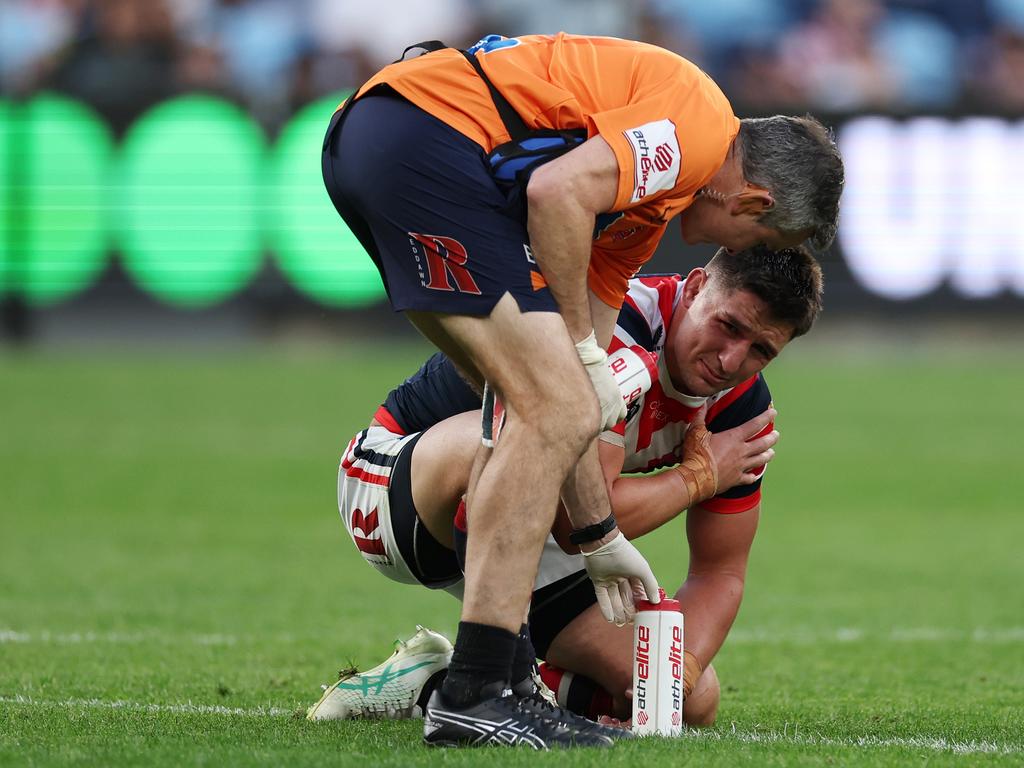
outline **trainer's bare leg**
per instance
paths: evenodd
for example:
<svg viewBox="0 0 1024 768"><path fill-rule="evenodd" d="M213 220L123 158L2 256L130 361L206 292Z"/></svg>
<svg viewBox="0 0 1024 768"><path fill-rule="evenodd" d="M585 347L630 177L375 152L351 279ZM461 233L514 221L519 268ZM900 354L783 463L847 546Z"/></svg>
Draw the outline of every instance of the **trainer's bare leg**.
<svg viewBox="0 0 1024 768"><path fill-rule="evenodd" d="M506 294L487 318L450 315L430 315L499 395L507 413L503 433L471 494L469 507L473 534L468 540L463 620L517 632L529 601L543 542L552 524L562 483L597 431L599 415L597 400L560 315L553 312L521 313L514 299ZM411 320L419 326L422 313L410 313Z"/></svg>
<svg viewBox="0 0 1024 768"><path fill-rule="evenodd" d="M448 357L467 381L478 391L482 393L485 379L479 371L466 351L444 326L443 319L447 316L435 313L411 311L406 311L406 316L423 336Z"/></svg>
<svg viewBox="0 0 1024 768"><path fill-rule="evenodd" d="M617 627L606 622L596 605L592 605L564 628L550 644L545 660L549 663L575 673L588 677L611 694L615 717L625 719L631 716L631 699L626 692L632 688L633 638L633 626ZM714 724L720 697L720 689L717 675L712 665L708 665L696 682L694 689L684 703L684 719L689 726L707 726Z"/></svg>

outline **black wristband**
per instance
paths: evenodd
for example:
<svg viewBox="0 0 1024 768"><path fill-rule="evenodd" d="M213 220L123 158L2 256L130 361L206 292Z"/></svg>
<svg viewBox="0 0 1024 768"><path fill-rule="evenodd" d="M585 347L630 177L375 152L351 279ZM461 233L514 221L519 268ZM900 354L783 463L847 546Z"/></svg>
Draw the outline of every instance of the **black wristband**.
<svg viewBox="0 0 1024 768"><path fill-rule="evenodd" d="M616 522L614 514L609 514L609 516L599 523L594 524L581 529L574 529L570 534L569 539L572 544L578 545L598 540L602 538L610 532L616 527Z"/></svg>

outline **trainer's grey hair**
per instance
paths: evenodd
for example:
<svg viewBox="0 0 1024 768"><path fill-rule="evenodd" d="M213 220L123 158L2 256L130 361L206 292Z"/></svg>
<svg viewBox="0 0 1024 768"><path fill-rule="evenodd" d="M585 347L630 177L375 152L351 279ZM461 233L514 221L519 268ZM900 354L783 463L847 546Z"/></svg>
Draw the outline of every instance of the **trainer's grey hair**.
<svg viewBox="0 0 1024 768"><path fill-rule="evenodd" d="M842 160L830 131L812 116L792 117L779 115L767 118L750 118L742 120L736 143L742 154L742 169L746 181L766 189L772 194L776 204L760 218L760 223L784 233L810 232L809 240L815 249L824 251L832 242L836 233L840 198L844 183L844 173Z"/></svg>

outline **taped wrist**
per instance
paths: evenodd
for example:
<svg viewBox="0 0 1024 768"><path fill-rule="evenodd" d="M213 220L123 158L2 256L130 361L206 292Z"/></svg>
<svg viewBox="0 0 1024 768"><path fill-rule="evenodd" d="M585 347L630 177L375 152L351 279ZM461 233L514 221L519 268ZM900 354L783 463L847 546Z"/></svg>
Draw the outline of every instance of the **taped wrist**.
<svg viewBox="0 0 1024 768"><path fill-rule="evenodd" d="M688 505L692 505L716 495L718 483L717 464L711 452L711 434L705 427L698 425L691 425L684 440L682 462L673 468L682 478L688 493Z"/></svg>
<svg viewBox="0 0 1024 768"><path fill-rule="evenodd" d="M684 678L683 685L684 699L690 696L703 670L696 656L690 650L684 650Z"/></svg>

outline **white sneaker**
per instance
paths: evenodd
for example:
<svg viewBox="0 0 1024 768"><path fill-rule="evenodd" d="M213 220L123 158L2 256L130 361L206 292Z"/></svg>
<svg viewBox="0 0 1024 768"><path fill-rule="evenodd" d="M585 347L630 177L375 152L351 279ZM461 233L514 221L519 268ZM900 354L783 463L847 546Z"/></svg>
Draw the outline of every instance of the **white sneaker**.
<svg viewBox="0 0 1024 768"><path fill-rule="evenodd" d="M359 718L394 719L420 718L431 693L447 671L454 647L443 635L418 625L417 632L406 641L397 640L395 651L385 662L365 672L344 673L338 682L330 686L324 686L324 693L318 703L309 708L306 716L308 720L335 720Z"/></svg>

